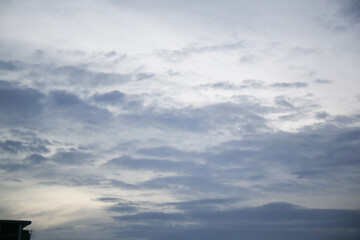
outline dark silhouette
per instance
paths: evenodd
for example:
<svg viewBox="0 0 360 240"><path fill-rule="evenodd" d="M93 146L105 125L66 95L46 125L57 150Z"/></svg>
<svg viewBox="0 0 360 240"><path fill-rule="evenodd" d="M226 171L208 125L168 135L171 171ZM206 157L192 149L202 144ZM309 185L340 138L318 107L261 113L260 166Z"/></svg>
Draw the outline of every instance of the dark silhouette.
<svg viewBox="0 0 360 240"><path fill-rule="evenodd" d="M31 221L15 220L0 220L0 240L30 240L30 234L29 230L23 230L23 228L31 224Z"/></svg>

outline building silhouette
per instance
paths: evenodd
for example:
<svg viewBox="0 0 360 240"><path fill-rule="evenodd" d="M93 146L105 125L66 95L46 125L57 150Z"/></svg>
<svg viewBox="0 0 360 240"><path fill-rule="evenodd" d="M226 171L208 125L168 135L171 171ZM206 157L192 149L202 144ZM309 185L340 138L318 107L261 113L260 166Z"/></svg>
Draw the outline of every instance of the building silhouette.
<svg viewBox="0 0 360 240"><path fill-rule="evenodd" d="M31 221L15 220L0 220L0 240L30 240L30 234L29 230L24 230L25 227L31 224Z"/></svg>

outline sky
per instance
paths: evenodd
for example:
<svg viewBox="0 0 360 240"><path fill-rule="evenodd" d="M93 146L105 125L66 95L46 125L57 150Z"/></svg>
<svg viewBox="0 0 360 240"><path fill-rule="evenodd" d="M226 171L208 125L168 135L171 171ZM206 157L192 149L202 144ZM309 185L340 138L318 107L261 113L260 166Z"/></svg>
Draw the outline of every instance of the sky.
<svg viewBox="0 0 360 240"><path fill-rule="evenodd" d="M0 0L0 219L15 219L32 220L33 237L38 240L102 240L111 239L134 240L211 240L215 239L230 240L304 240L354 240L360 238L360 18L360 0L305 0L299 1L277 0L194 0L190 1L170 0L90 0L86 1Z"/></svg>

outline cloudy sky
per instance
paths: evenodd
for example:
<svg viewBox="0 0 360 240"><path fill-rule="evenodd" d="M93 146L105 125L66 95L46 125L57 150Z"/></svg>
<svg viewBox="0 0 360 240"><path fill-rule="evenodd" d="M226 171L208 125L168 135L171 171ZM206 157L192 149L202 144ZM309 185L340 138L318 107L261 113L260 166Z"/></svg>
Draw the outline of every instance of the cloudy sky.
<svg viewBox="0 0 360 240"><path fill-rule="evenodd" d="M103 240L107 239L156 240L180 239L213 240L228 240L341 239L354 240L360 238L360 8L359 0L305 0L299 1L277 0L197 0L187 1L173 0L35 1L0 0L0 219L31 219L36 240Z"/></svg>

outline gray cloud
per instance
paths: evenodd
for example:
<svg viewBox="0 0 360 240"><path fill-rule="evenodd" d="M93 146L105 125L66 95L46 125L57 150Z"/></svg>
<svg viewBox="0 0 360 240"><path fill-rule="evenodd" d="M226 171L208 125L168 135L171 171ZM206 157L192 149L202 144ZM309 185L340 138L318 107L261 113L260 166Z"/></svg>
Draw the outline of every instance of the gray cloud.
<svg viewBox="0 0 360 240"><path fill-rule="evenodd" d="M245 41L238 41L238 42L206 46L192 46L186 47L180 50L171 51L167 50L160 50L156 52L158 56L164 58L169 61L180 61L187 57L191 56L193 54L197 54L213 52L224 51L230 51L245 47Z"/></svg>
<svg viewBox="0 0 360 240"><path fill-rule="evenodd" d="M47 162L47 158L39 154L33 154L29 155L29 156L25 158L25 161L29 162L33 164L41 164L45 162L46 160Z"/></svg>
<svg viewBox="0 0 360 240"><path fill-rule="evenodd" d="M212 176L210 175L216 171L212 172L207 169L206 167L195 172L191 176L186 175L182 175L173 177L165 177L155 178L151 180L143 182L139 185L144 189L161 189L170 191L174 194L188 194L192 196L205 196L211 194L218 196L223 196L224 194L234 196L236 195L245 198L249 197L252 192L252 190L230 185L223 182L216 178L216 176Z"/></svg>
<svg viewBox="0 0 360 240"><path fill-rule="evenodd" d="M9 162L5 163L1 163L4 161L2 159L0 162L0 169L10 173L13 172L21 171L25 171L29 170L29 167L27 165L19 163L13 163Z"/></svg>
<svg viewBox="0 0 360 240"><path fill-rule="evenodd" d="M111 160L106 163L105 166L114 167L118 167L136 170L148 170L169 171L173 171L180 172L192 170L195 170L197 167L194 163L190 162L179 162L166 160L146 159L135 159L129 156L122 156L122 157L114 159Z"/></svg>
<svg viewBox="0 0 360 240"><path fill-rule="evenodd" d="M70 149L70 151L65 151L61 150L57 152L54 156L51 157L51 160L59 164L70 165L88 164L92 162L94 157L92 154L88 153L80 152L74 149Z"/></svg>
<svg viewBox="0 0 360 240"><path fill-rule="evenodd" d="M23 146L22 142L9 140L4 141L6 142L0 142L0 147L1 151L5 152L16 153L20 151L24 151L28 149L24 146Z"/></svg>
<svg viewBox="0 0 360 240"><path fill-rule="evenodd" d="M121 199L116 199L117 203L112 205L112 206L106 208L106 210L112 213L112 214L117 213L125 213L130 214L128 213L133 213L137 212L142 209L141 204L142 203L134 202L128 202ZM105 202L114 202L107 200L110 198L102 198L102 201L106 200Z"/></svg>
<svg viewBox="0 0 360 240"><path fill-rule="evenodd" d="M200 155L196 152L192 152L182 151L172 147L162 146L163 147L146 148L142 148L137 150L137 153L142 155L154 157L171 158L189 159L198 157Z"/></svg>
<svg viewBox="0 0 360 240"><path fill-rule="evenodd" d="M62 107L67 108L65 107L70 107L82 104L82 102L76 95L69 93L68 93L65 91L52 91L50 94L50 99L53 100L55 106L58 107Z"/></svg>
<svg viewBox="0 0 360 240"><path fill-rule="evenodd" d="M129 206L122 204L119 204L112 206L106 209L109 211L114 212L125 213L132 212L136 212L137 210L137 208L135 207Z"/></svg>
<svg viewBox="0 0 360 240"><path fill-rule="evenodd" d="M322 84L329 84L333 83L333 81L325 79L318 79L314 80L315 83Z"/></svg>
<svg viewBox="0 0 360 240"><path fill-rule="evenodd" d="M94 106L88 104L82 100L77 96L71 93L64 91L53 91L49 93L49 103L48 108L49 114L53 115L53 117L58 116L64 119L68 118L79 121L79 120L86 124L91 124L96 125L102 123L108 122L112 118L112 114L108 110Z"/></svg>
<svg viewBox="0 0 360 240"><path fill-rule="evenodd" d="M117 90L114 90L114 91L102 93L97 93L92 96L91 99L93 99L96 103L106 105L111 105L119 107L125 110L135 111L137 110L141 110L143 107L143 100L141 96L133 95L129 95L124 93Z"/></svg>
<svg viewBox="0 0 360 240"><path fill-rule="evenodd" d="M299 133L279 133L266 137L261 135L248 141L244 140L224 143L217 148L221 151L213 156L215 163L226 162L234 167L235 165L246 166L271 165L279 162L291 172L299 173L299 177L311 177L311 174L306 174L310 169L316 173L323 172L322 177L329 178L335 174L338 178L347 181L347 173L350 173L358 167L360 154L355 144L359 144L360 140L357 128L341 129L335 127L331 125L325 125L314 130L305 130ZM256 150L244 151L236 150L240 147L256 148ZM335 169L343 169L340 171L335 171Z"/></svg>
<svg viewBox="0 0 360 240"><path fill-rule="evenodd" d="M103 103L115 105L117 104L121 104L125 99L125 94L119 91L115 90L114 91L108 92L101 94L97 94L93 95L93 99L98 102Z"/></svg>
<svg viewBox="0 0 360 240"><path fill-rule="evenodd" d="M340 9L340 13L344 16L349 20L351 24L356 24L360 22L360 5L359 1L355 0L344 0L346 1L341 1L342 6L343 6L341 10Z"/></svg>
<svg viewBox="0 0 360 240"><path fill-rule="evenodd" d="M50 170L45 172L43 172L37 176L40 179L39 184L46 185L51 185L72 186L88 186L97 187L101 186L101 181L105 180L104 179L103 177L95 175L96 174L86 174L60 173L53 169Z"/></svg>
<svg viewBox="0 0 360 240"><path fill-rule="evenodd" d="M122 181L114 179L109 179L109 186L117 188L126 189L130 190L139 189L139 186Z"/></svg>
<svg viewBox="0 0 360 240"><path fill-rule="evenodd" d="M74 65L64 65L50 64L45 60L41 63L32 63L17 61L0 61L0 71L18 72L24 70L17 75L18 81L23 81L23 79L32 80L34 86L42 87L46 86L51 87L58 86L65 88L76 86L78 88L90 87L105 86L120 84L140 78L154 77L146 73L132 74L111 73L99 71L90 70L88 64ZM41 56L45 54L44 50ZM47 79L47 82L42 80Z"/></svg>
<svg viewBox="0 0 360 240"><path fill-rule="evenodd" d="M14 125L19 124L25 124L37 117L43 112L44 107L43 103L45 99L45 95L35 89L31 88L27 88L13 87L15 84L4 82L4 80L0 86L0 121L4 124Z"/></svg>
<svg viewBox="0 0 360 240"><path fill-rule="evenodd" d="M173 206L180 210L185 211L191 211L203 209L217 209L218 206L225 207L225 206L233 204L239 201L240 201L240 199L224 198L216 198L214 199L203 199L190 201L178 202L172 202L160 204L162 206Z"/></svg>
<svg viewBox="0 0 360 240"><path fill-rule="evenodd" d="M68 66L54 67L56 68L51 67L40 69L38 70L46 72L43 73L48 74L52 74L55 76L60 77L61 82L55 82L58 84L72 85L87 86L91 86L96 87L94 86L109 85L119 83L131 80L130 76L125 74L120 74L100 72L94 72L77 66L67 65ZM65 78L67 81L63 82L65 81L61 78Z"/></svg>
<svg viewBox="0 0 360 240"><path fill-rule="evenodd" d="M18 61L1 61L0 59L0 71L17 71L22 69L21 63Z"/></svg>
<svg viewBox="0 0 360 240"><path fill-rule="evenodd" d="M119 237L127 237L131 236L144 237L151 240L174 239L227 239L244 238L252 240L263 239L315 239L335 239L344 238L354 240L360 236L358 228L360 221L360 212L355 210L319 209L309 209L286 203L272 203L260 207L246 208L218 211L211 209L195 209L182 213L145 212L132 215L116 216L112 217L117 221L131 223L126 229L117 231ZM146 223L145 227L139 223ZM195 223L191 225L187 225L187 223Z"/></svg>
<svg viewBox="0 0 360 240"><path fill-rule="evenodd" d="M103 198L99 198L95 199L96 201L109 202L116 202L122 199L111 197L101 197Z"/></svg>
<svg viewBox="0 0 360 240"><path fill-rule="evenodd" d="M262 81L249 79L247 80L243 80L241 85L231 83L229 82L219 82L212 84L208 85L204 85L204 87L209 87L222 89L229 90L233 90L250 89L248 88L255 89L261 89L266 87Z"/></svg>
<svg viewBox="0 0 360 240"><path fill-rule="evenodd" d="M315 115L316 118L319 119L325 119L329 117L331 115L326 112L317 112Z"/></svg>
<svg viewBox="0 0 360 240"><path fill-rule="evenodd" d="M277 96L279 97L275 97L274 102L278 105L286 107L293 109L296 108L283 96Z"/></svg>
<svg viewBox="0 0 360 240"><path fill-rule="evenodd" d="M3 141L5 142L0 141L0 151L15 154L23 152L32 152L43 153L47 153L50 151L49 150L46 145L41 142L25 142L9 140Z"/></svg>
<svg viewBox="0 0 360 240"><path fill-rule="evenodd" d="M36 178L39 179L39 183L45 185L51 185L70 186L91 187L95 187L105 189L122 189L131 190L138 189L138 187L132 184L126 183L126 182L102 176L102 174L93 174L82 172L85 168L85 166L74 163L72 163L71 166L76 168L75 172L64 172L62 167L58 164L56 167L48 165L46 171L38 171Z"/></svg>
<svg viewBox="0 0 360 240"><path fill-rule="evenodd" d="M136 75L136 80L139 81L150 79L155 77L156 75L153 73L140 73Z"/></svg>
<svg viewBox="0 0 360 240"><path fill-rule="evenodd" d="M146 109L142 112L138 113L123 114L119 115L120 119L128 124L144 127L153 127L163 129L185 130L191 132L205 132L215 127L226 126L229 124L236 124L244 132L251 132L262 131L268 129L265 119L259 114L276 111L275 109L269 107L265 107L250 101L245 101L240 104L230 103L221 103L207 106L200 108L189 107L181 109L158 109L150 108Z"/></svg>
<svg viewBox="0 0 360 240"><path fill-rule="evenodd" d="M235 90L254 89L258 89L277 88L290 88L288 89L297 88L304 88L308 87L308 84L303 82L294 82L296 83L288 82L280 82L269 85L265 85L263 81L257 80L247 79L249 80L243 80L241 84L236 84L229 82L219 82L212 84L202 85L199 87L207 87L220 89L229 90Z"/></svg>
<svg viewBox="0 0 360 240"><path fill-rule="evenodd" d="M360 156L360 116L356 111L357 84L358 30L357 3L351 0L341 1L246 1L165 0L143 1L70 1L64 3L40 1L13 2L6 1L1 5L0 14L5 24L1 24L0 97L0 178L1 186L0 215L6 218L21 218L25 215L32 220L38 239L128 239L162 240L167 239L244 239L253 240L312 239L316 240L359 239L359 211L339 208L358 208ZM325 209L311 209L282 202L252 207L266 201L292 201L305 206L320 206ZM75 192L76 202L62 195Z"/></svg>
<svg viewBox="0 0 360 240"><path fill-rule="evenodd" d="M118 117L127 124L143 127L168 128L190 131L203 131L209 127L207 122L203 122L202 119L196 116L186 113L186 110L181 111L167 110L162 110L152 111L149 109L146 111L141 113L137 113L123 114Z"/></svg>
<svg viewBox="0 0 360 240"><path fill-rule="evenodd" d="M306 83L300 82L290 83L284 82L280 82L282 83L275 83L269 86L276 88L304 88L308 87L308 84Z"/></svg>
<svg viewBox="0 0 360 240"><path fill-rule="evenodd" d="M274 166L280 166L290 174L303 179L311 179L316 182L330 179L336 177L339 181L334 185L338 188L344 185L351 187L356 175L356 171L360 154L356 146L360 140L356 128L338 128L333 126L331 121L339 121L330 117L327 124L320 125L313 129L303 129L298 133L289 133L281 132L272 134L259 132L258 134L252 134L250 138L242 140L225 142L201 152L188 152L169 147L160 147L140 149L136 153L147 156L166 159L162 160L144 158L136 159L127 156L109 161L108 165L131 169L145 169L159 171L174 171L181 175L173 177L156 178L139 184L139 187L153 189L168 189L175 192L186 192L200 194L204 194L208 192L219 195L224 192L241 193L246 197L252 194L248 189L244 189L232 184L244 180L258 185L252 189L270 192L285 191L289 193L313 190L320 190L324 185L319 186L315 184L308 185L295 181L279 182L275 184L270 184L262 182L273 178L269 170ZM192 159L203 161L202 165L195 165L190 162L177 162ZM178 161L169 161L165 158L172 158ZM260 170L258 166L263 166Z"/></svg>

